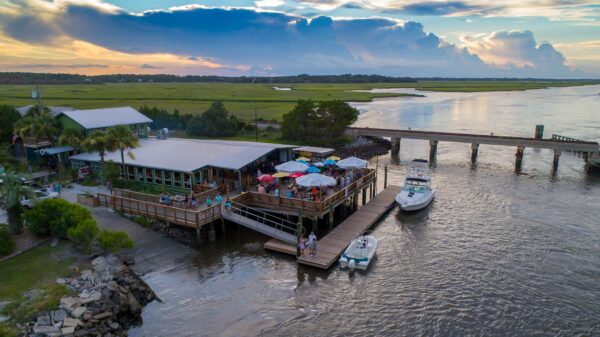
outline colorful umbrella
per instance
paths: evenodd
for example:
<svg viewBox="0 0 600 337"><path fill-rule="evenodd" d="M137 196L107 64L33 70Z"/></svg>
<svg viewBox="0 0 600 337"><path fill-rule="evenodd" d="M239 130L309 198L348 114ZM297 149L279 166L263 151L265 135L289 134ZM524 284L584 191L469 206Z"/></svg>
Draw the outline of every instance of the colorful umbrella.
<svg viewBox="0 0 600 337"><path fill-rule="evenodd" d="M261 182L270 182L274 180L275 178L273 176L266 174L262 174L264 175L258 176L257 180Z"/></svg>
<svg viewBox="0 0 600 337"><path fill-rule="evenodd" d="M272 176L276 178L281 178L288 177L289 175L289 173L283 172L278 172L272 175Z"/></svg>
<svg viewBox="0 0 600 337"><path fill-rule="evenodd" d="M335 179L321 174L316 173L312 173L302 177L296 178L296 183L301 186L309 187L316 186L333 186L337 183Z"/></svg>
<svg viewBox="0 0 600 337"><path fill-rule="evenodd" d="M331 156L325 159L330 160L337 161L341 159L342 158L335 156Z"/></svg>
<svg viewBox="0 0 600 337"><path fill-rule="evenodd" d="M287 177L292 178L296 178L304 176L304 174L297 172L291 174Z"/></svg>
<svg viewBox="0 0 600 337"><path fill-rule="evenodd" d="M285 172L289 173L298 172L303 172L305 171L311 166L304 163L293 161L288 161L288 162L275 166L275 169L279 172Z"/></svg>
<svg viewBox="0 0 600 337"><path fill-rule="evenodd" d="M368 164L368 161L364 160L354 157L349 157L342 160L338 161L337 166L338 166L345 169L360 168L366 168Z"/></svg>
<svg viewBox="0 0 600 337"><path fill-rule="evenodd" d="M307 162L306 161L297 159L296 162L299 163L309 166L311 165Z"/></svg>
<svg viewBox="0 0 600 337"><path fill-rule="evenodd" d="M333 166L337 164L336 163L334 160L329 159L325 161L324 164L329 166Z"/></svg>
<svg viewBox="0 0 600 337"><path fill-rule="evenodd" d="M313 166L311 167L306 171L304 172L311 173L320 173L320 169L316 167Z"/></svg>
<svg viewBox="0 0 600 337"><path fill-rule="evenodd" d="M310 158L304 157L300 157L295 160L298 161L310 162Z"/></svg>
<svg viewBox="0 0 600 337"><path fill-rule="evenodd" d="M326 165L322 162L316 162L312 164L314 165L313 166L319 167L323 167Z"/></svg>

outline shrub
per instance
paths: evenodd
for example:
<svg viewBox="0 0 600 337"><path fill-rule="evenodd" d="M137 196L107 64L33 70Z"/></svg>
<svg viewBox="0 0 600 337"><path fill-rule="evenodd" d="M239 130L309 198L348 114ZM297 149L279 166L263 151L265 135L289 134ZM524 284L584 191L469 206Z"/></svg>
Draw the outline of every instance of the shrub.
<svg viewBox="0 0 600 337"><path fill-rule="evenodd" d="M91 250L91 246L93 241L97 236L99 231L98 227L96 223L93 219L88 219L79 223L74 227L69 228L67 232L67 237L72 241L81 246L85 254L90 254Z"/></svg>
<svg viewBox="0 0 600 337"><path fill-rule="evenodd" d="M12 240L11 234L9 230L6 226L2 226L1 228L0 226L0 255L9 255L14 250L15 246L13 239Z"/></svg>
<svg viewBox="0 0 600 337"><path fill-rule="evenodd" d="M99 243L103 250L116 254L122 249L127 248L133 248L133 241L129 237L127 233L123 231L113 231L101 229L98 238Z"/></svg>
<svg viewBox="0 0 600 337"><path fill-rule="evenodd" d="M116 181L120 179L121 173L120 165L112 161L103 162L101 174L102 179L106 182L110 181L114 185Z"/></svg>
<svg viewBox="0 0 600 337"><path fill-rule="evenodd" d="M60 238L65 238L67 234L68 229L88 220L94 221L91 212L86 208L77 204L72 203L62 199L47 199L34 206L32 210L28 211L25 216L28 226L30 232L36 235L41 236L51 235Z"/></svg>

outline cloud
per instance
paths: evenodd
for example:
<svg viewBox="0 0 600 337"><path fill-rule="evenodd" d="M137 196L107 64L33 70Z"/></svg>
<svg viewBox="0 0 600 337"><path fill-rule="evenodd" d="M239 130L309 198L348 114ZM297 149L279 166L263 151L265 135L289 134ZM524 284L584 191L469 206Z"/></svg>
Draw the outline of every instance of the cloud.
<svg viewBox="0 0 600 337"><path fill-rule="evenodd" d="M51 69L88 69L92 68L97 69L105 69L109 67L109 65L103 64L62 64L42 63L37 64L8 64L0 65L5 67L28 68Z"/></svg>
<svg viewBox="0 0 600 337"><path fill-rule="evenodd" d="M223 73L257 75L312 73L326 74L355 73L374 73L403 76L446 76L457 77L530 76L553 77L571 76L563 56L547 43L537 46L531 32L498 32L488 36L463 36L463 46L454 45L434 34L426 33L421 23L383 18L344 19L321 16L309 18L281 12L273 12L243 8L212 8L196 5L133 14L96 5L93 0L82 5L78 2L61 0L61 6L56 5L42 11L44 20L40 20L35 29L53 32L42 38L34 34L15 30L13 23L35 13L36 7L30 7L10 14L0 11L0 33L23 45L58 46L78 41L106 52L115 51L128 66L136 69L187 72L212 71ZM413 10L443 12L442 8L434 9L428 2ZM142 57L146 64L134 66L130 60ZM452 8L470 9L455 1ZM323 5L338 5L335 1L324 1ZM0 56L10 51L0 51ZM94 58L88 56L90 64ZM542 71L553 70L547 74Z"/></svg>
<svg viewBox="0 0 600 337"><path fill-rule="evenodd" d="M263 8L269 8L278 7L282 6L286 4L286 2L282 0L261 0L259 1L255 1L255 3L256 7Z"/></svg>

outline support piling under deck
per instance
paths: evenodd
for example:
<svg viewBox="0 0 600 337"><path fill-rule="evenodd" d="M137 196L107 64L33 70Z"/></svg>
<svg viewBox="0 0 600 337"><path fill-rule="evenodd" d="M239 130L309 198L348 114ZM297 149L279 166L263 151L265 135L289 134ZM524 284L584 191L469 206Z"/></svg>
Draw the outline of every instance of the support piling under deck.
<svg viewBox="0 0 600 337"><path fill-rule="evenodd" d="M391 185L386 188L373 199L359 209L352 215L337 226L317 243L317 257L310 256L307 251L303 257L298 258L299 263L323 269L327 269L331 267L354 238L361 235L371 227L389 210L395 205L395 197L401 187L397 186ZM264 248L284 253L296 255L296 247L277 240L273 239L266 243Z"/></svg>

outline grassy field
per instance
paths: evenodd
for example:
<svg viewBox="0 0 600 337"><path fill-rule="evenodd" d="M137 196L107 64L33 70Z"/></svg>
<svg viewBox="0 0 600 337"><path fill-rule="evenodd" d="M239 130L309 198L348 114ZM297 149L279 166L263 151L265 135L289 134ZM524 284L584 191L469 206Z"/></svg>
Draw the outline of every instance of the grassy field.
<svg viewBox="0 0 600 337"><path fill-rule="evenodd" d="M267 120L276 119L280 120L282 114L291 110L298 99L311 99L318 101L338 99L346 101L369 101L373 98L403 96L399 94L359 92L354 90L366 90L374 88L414 88L426 91L457 91L464 92L487 91L503 91L535 89L558 86L569 86L591 84L595 82L569 81L425 81L416 83L335 84L242 84L220 83L145 83L125 84L47 85L41 87L45 105L70 106L77 108L93 108L123 106L138 108L143 105L160 107L171 111L176 108L182 113L198 114L206 110L212 101L219 100L224 102L227 109L242 119L253 120L256 109L258 116ZM0 85L0 104L7 104L21 106L35 103L30 97L32 86ZM294 90L284 91L273 90L272 86L289 87Z"/></svg>

